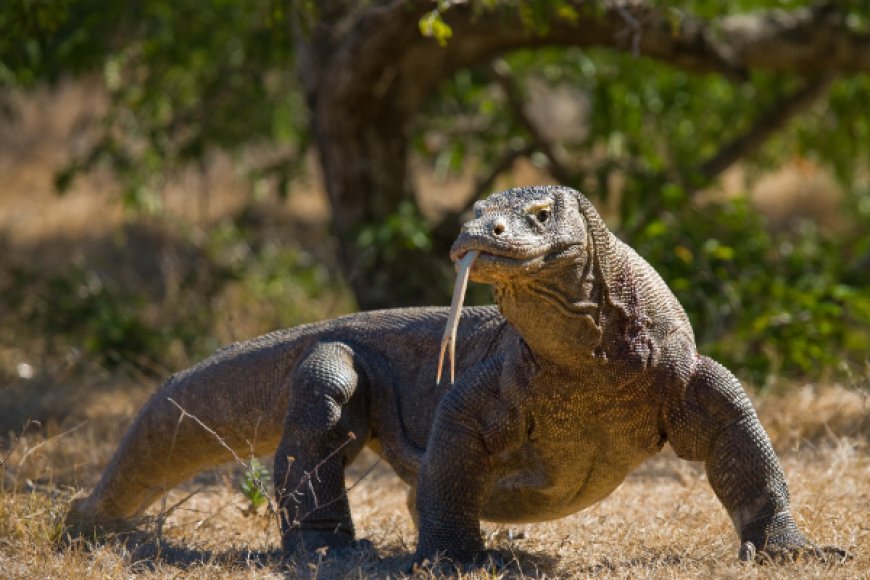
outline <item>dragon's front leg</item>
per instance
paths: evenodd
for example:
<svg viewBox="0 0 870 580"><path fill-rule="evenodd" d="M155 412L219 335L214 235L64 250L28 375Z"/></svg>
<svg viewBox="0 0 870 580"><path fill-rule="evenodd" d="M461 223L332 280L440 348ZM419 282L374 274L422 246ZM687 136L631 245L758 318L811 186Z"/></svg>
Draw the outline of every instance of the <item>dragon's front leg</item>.
<svg viewBox="0 0 870 580"><path fill-rule="evenodd" d="M685 459L704 461L711 486L731 517L741 542L739 557L744 560L793 560L805 554L825 557L829 555L844 557L846 552L837 548L817 546L808 540L798 528L790 511L788 486L781 465L748 397L738 381L727 369L707 357L700 357L685 387L666 410L667 436L677 455Z"/></svg>

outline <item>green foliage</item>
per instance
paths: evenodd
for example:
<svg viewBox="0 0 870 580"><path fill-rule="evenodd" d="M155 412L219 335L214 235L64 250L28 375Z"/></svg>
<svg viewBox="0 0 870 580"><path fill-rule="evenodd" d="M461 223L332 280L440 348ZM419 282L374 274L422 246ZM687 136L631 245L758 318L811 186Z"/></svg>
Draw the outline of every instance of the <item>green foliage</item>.
<svg viewBox="0 0 870 580"><path fill-rule="evenodd" d="M773 233L745 201L706 204L695 200L697 190L708 185L698 170L729 142L743 135L775 102L796 89L803 80L783 75L754 74L750 82L736 84L721 77L692 75L652 60L602 50L542 49L511 54L506 60L510 73L522 89L532 81L556 90L567 86L590 105L586 131L551 144L570 175L567 184L582 190L601 206L617 198L618 218L610 224L656 266L688 310L703 349L759 383L772 374L817 377L865 364L870 340L868 309L870 278L860 266L870 254L870 168L866 165L870 114L863 104L870 96L870 79L861 76L836 81L827 104L812 109L779 132L757 153L742 160L751 177L797 159L833 170L844 193L843 209L848 218L843 231L822 231L808 223L796 224L791 231ZM486 70L462 70L443 86L418 126L417 150L439 176L459 175L470 161L483 165L482 174L508 152L532 145L531 161L545 169L551 166L535 140L506 104L504 96ZM476 293L473 299L488 300L487 294Z"/></svg>
<svg viewBox="0 0 870 580"><path fill-rule="evenodd" d="M97 65L109 49L110 34L93 34L95 30L103 30L107 33L118 15L118 3L95 2L91 1L73 2L69 0L7 0L0 11L0 86L31 86L41 81L56 81L63 75L85 72Z"/></svg>
<svg viewBox="0 0 870 580"><path fill-rule="evenodd" d="M243 475L242 481L240 484L240 490L250 503L250 509L255 510L268 502L268 496L264 485L271 480L271 475L267 467L260 463L258 459L252 458L248 468Z"/></svg>
<svg viewBox="0 0 870 580"><path fill-rule="evenodd" d="M419 21L419 25L420 33L424 36L434 38L438 43L442 47L446 46L447 42L452 35L452 29L443 19L439 9L435 9L425 14Z"/></svg>
<svg viewBox="0 0 870 580"><path fill-rule="evenodd" d="M870 290L867 279L855 276L850 267L870 242L870 234L867 230L850 235L826 235L810 222L802 222L794 232L769 233L761 217L744 201L739 199L723 203L711 203L698 208L686 207L652 221L631 242L663 275L690 315L701 349L760 384L773 376L798 377L861 369L870 348Z"/></svg>
<svg viewBox="0 0 870 580"><path fill-rule="evenodd" d="M149 373L161 370L172 344L179 341L186 351L197 351L205 334L202 312L192 311L175 317L170 324L162 324L146 315L148 296L142 291L124 287L114 280L80 264L74 264L67 271L46 276L18 267L11 270L12 282L7 289L6 301L22 319L18 324L33 333L42 335L47 342L82 350L99 363L111 368L127 363Z"/></svg>
<svg viewBox="0 0 870 580"><path fill-rule="evenodd" d="M243 227L244 219L223 222L211 232L206 245L206 254L211 262L229 276L232 288L226 289L235 296L235 307L241 310L256 309L256 327L248 334L258 334L278 328L308 322L336 315L336 311L342 312L352 308L353 300L325 262L294 244L275 239L263 239L262 233L251 227Z"/></svg>
<svg viewBox="0 0 870 580"><path fill-rule="evenodd" d="M167 370L182 367L208 354L224 342L255 336L278 328L333 316L351 309L353 300L321 261L294 245L265 237L259 229L242 227L245 218L217 226L205 236L196 235L203 247L197 248L187 240L175 241L177 254L182 256L176 281L146 279L154 274L132 271L130 267L90 263L77 259L65 269L46 274L16 264L1 271L0 306L13 313L4 320L24 338L42 341L51 355L76 351L86 354L90 360L109 368L130 366L149 374L165 375ZM147 247L143 252L159 250Z"/></svg>
<svg viewBox="0 0 870 580"><path fill-rule="evenodd" d="M364 225L357 236L357 244L364 252L369 249L379 248L379 254L388 261L394 261L402 254L402 250L418 250L425 251L431 249L431 239L428 226L413 203L406 201L400 204L396 211L381 222Z"/></svg>
<svg viewBox="0 0 870 580"><path fill-rule="evenodd" d="M482 177L521 150L535 166L553 171L555 155L568 185L619 211L612 225L660 270L686 306L707 351L760 380L770 373L818 376L842 362L860 364L866 359L870 281L866 271L870 247L870 169L867 165L870 136L870 77L838 78L827 101L794 121L743 162L751 176L797 159L831 170L843 191L848 224L841 232L825 232L804 223L774 234L744 202L703 204L695 193L711 184L701 169L729 142L741 136L780 100L805 82L794 76L754 73L747 82L734 82L715 75L693 75L657 61L603 49L540 48L503 55L505 68L528 102L533 84L551 91L569 88L574 102L587 106L582 131L566 131L544 144L510 104L491 66L459 70L435 92L412 128L412 142L419 159L440 179L460 175L470 163ZM306 108L295 80L294 21L303 34L311 34L317 2L247 4L220 0L198 0L181 4L163 0L128 3L56 0L10 0L0 12L0 86L29 87L70 75L99 75L111 99L99 137L55 177L58 190L67 190L79 172L107 165L121 178L121 200L141 213L157 213L163 182L187 167L204 168L215 150L239 155L264 143L284 153L251 170L252 183L284 193L299 172L310 140ZM94 352L164 352L171 333L180 331L185 348L198 349L195 337L207 326L195 309L162 327L141 313L147 298L116 286L85 268L40 285L61 298L57 310L48 309L47 293L26 307L36 325L85 334ZM242 287L247 300L273 305L268 324L290 323L312 317L311 304L334 282L325 268L296 247L257 241L254 233L238 226L223 226L213 233L204 250L222 272L204 303L228 286ZM362 268L402 267L402 252L444 251L414 201L406 201L375 223L360 224L352 241ZM471 14L504 9L521 25L544 36L555 21L583 24L571 1L473 2ZM810 0L714 2L659 2L675 30L689 17L707 18L771 7L790 9L813 4ZM459 27L450 27L458 2L443 0L420 18L419 31L444 46ZM834 4L854 31L869 30L866 1ZM418 275L441 276L433 269Z"/></svg>
<svg viewBox="0 0 870 580"><path fill-rule="evenodd" d="M166 0L120 3L13 0L12 10L0 12L0 83L23 86L59 78L61 74L100 74L110 97L110 107L102 122L102 133L93 145L72 160L55 180L60 191L65 191L79 172L107 165L122 179L122 198L131 209L152 209L165 178L188 166L202 166L215 150L239 153L262 142L278 145L286 155L257 169L256 178L274 178L279 192L285 193L289 177L302 171L302 154L308 146L306 110L293 77L293 45L291 16L283 2L248 4L218 0L200 0L180 4Z"/></svg>
<svg viewBox="0 0 870 580"><path fill-rule="evenodd" d="M798 155L832 168L839 181L854 190L852 195L867 198L870 183L865 162L867 158L867 145L870 141L870 116L862 106L870 97L870 80L865 76L840 79L832 88L828 102L825 107L820 107L811 115L805 115L793 129L777 137L773 144L776 149L787 154ZM863 211L863 218L870 218L870 211Z"/></svg>
<svg viewBox="0 0 870 580"><path fill-rule="evenodd" d="M516 4L520 20L525 27L535 31L542 35L547 33L553 21L560 20L575 23L579 20L579 15L572 3L565 0L526 0Z"/></svg>

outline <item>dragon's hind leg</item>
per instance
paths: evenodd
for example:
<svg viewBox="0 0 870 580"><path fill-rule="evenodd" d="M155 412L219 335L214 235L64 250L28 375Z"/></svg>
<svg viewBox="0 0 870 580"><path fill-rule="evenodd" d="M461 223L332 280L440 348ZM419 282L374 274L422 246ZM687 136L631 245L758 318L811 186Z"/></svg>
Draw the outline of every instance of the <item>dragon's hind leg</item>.
<svg viewBox="0 0 870 580"><path fill-rule="evenodd" d="M274 477L277 500L281 517L282 543L285 554L308 551L324 546L335 548L348 546L355 538L345 486L344 468L362 448L368 435L366 400L351 348L342 343L320 343L313 346L300 362L291 376L291 395L282 438L275 456Z"/></svg>

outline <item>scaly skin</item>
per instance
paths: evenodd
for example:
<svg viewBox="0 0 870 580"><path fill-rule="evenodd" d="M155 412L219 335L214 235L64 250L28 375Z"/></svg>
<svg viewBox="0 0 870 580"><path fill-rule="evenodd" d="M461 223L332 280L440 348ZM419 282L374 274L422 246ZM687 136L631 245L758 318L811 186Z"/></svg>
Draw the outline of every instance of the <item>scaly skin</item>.
<svg viewBox="0 0 870 580"><path fill-rule="evenodd" d="M435 384L437 352L447 312L444 308L418 308L362 313L282 331L227 347L199 365L172 377L151 399L128 432L93 494L73 506L68 521L77 528L112 527L128 522L171 487L231 457L214 436L179 411L169 398L214 430L240 455L276 451L274 477L285 552L349 546L355 537L344 485L343 469L366 444L385 458L411 487L419 530L418 561L440 553L459 561L474 561L484 554L478 521L527 522L560 518L599 501L613 491L633 468L669 441L679 457L705 462L710 484L732 518L741 542L741 557L788 557L804 551L824 554L799 532L789 511L788 491L781 467L744 391L728 370L696 352L692 330L682 307L652 267L609 232L588 200L577 191L560 187L535 187L503 191L476 205L476 218L464 225L450 255L456 262L472 249L481 252L471 271L471 280L494 286L498 307L464 308L459 329L456 385Z"/></svg>

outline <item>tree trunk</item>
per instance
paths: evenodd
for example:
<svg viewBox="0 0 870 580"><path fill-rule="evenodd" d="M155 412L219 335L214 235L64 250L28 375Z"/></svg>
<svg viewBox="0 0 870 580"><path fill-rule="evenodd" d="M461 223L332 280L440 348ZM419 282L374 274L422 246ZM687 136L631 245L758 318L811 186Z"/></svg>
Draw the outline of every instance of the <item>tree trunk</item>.
<svg viewBox="0 0 870 580"><path fill-rule="evenodd" d="M339 242L339 256L343 272L363 310L405 305L433 303L443 300L446 293L444 272L449 262L446 254L439 256L411 247L404 246L401 238L382 239L376 234L365 239L360 235L366 227L378 232L384 229L383 223L406 200L414 199L407 175L408 157L407 120L402 113L390 107L381 108L372 103L361 103L353 108L319 106L314 109L313 125L326 187L333 211L333 226Z"/></svg>
<svg viewBox="0 0 870 580"><path fill-rule="evenodd" d="M405 199L414 202L408 175L409 122L423 100L422 93L440 77L429 67L414 71L407 57L420 45L431 41L420 36L417 23L424 10L408 6L396 11L397 2L387 6L358 8L352 3L343 10L327 2L333 10L313 24L310 37L301 47L298 72L309 101L313 134L317 144L324 183L332 208L334 230L339 243L339 263L362 309L442 302L448 290L444 275L449 263L446 255L437 256L402 244L402 240L362 240L360 235L367 227L377 230Z"/></svg>

